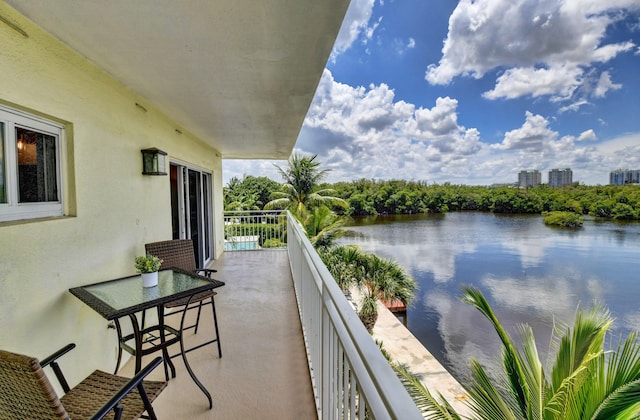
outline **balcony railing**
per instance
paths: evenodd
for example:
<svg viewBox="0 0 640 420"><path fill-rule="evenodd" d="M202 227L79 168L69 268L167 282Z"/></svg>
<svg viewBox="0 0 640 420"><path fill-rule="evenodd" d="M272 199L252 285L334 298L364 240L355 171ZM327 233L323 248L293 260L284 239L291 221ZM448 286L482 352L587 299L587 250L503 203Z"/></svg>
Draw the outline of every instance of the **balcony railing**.
<svg viewBox="0 0 640 420"><path fill-rule="evenodd" d="M225 251L238 251L255 250L265 248L286 248L286 213L280 210L275 211L226 211L224 214L225 236Z"/></svg>
<svg viewBox="0 0 640 420"><path fill-rule="evenodd" d="M287 211L288 252L307 352L309 366L319 419L423 419L422 415L369 334L306 236L303 227Z"/></svg>

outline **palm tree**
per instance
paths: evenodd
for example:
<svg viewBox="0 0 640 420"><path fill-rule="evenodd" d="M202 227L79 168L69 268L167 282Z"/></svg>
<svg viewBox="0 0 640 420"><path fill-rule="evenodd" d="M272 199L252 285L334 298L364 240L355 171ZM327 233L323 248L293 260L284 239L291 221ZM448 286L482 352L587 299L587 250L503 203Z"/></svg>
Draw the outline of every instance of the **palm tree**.
<svg viewBox="0 0 640 420"><path fill-rule="evenodd" d="M471 398L471 408L480 418L567 419L603 419L638 418L640 414L640 347L637 340L637 333L633 333L614 351L604 352L605 338L614 321L603 306L595 306L589 311L577 311L573 327L564 329L560 337L554 335L556 354L550 377L546 375L539 358L532 329L526 325L519 327L522 340L520 349L502 327L485 298L478 289L467 287L464 291L463 301L475 307L490 320L503 345L503 371L498 383L502 386L496 386L482 366L475 360L471 361L472 381L468 388Z"/></svg>
<svg viewBox="0 0 640 420"><path fill-rule="evenodd" d="M253 193L242 193L230 197L226 200L227 202L225 205L225 211L243 211L260 210L259 203L257 200L257 195Z"/></svg>
<svg viewBox="0 0 640 420"><path fill-rule="evenodd" d="M352 286L357 286L363 296L358 304L359 308L358 314L368 331L372 331L378 317L377 303L381 299L390 301L398 299L407 306L414 297L416 286L415 280L395 261L381 258L377 255L362 252L358 247L351 245L331 248L320 252L321 258L342 289L346 291Z"/></svg>
<svg viewBox="0 0 640 420"><path fill-rule="evenodd" d="M341 228L344 224L344 220L338 216L331 210L325 206L315 208L309 212L302 223L305 229L307 235L312 245L316 248L322 247L327 248L332 246L335 240L342 236L344 232Z"/></svg>
<svg viewBox="0 0 640 420"><path fill-rule="evenodd" d="M282 187L282 191L272 193L274 199L265 205L264 209L288 209L302 222L310 209L324 205L330 208L336 206L348 208L348 203L344 200L330 195L336 192L331 189L316 189L329 171L319 169L320 163L315 161L317 155L310 157L304 157L294 153L288 160L289 167L285 170L277 165L275 165L285 181Z"/></svg>
<svg viewBox="0 0 640 420"><path fill-rule="evenodd" d="M466 287L463 292L463 301L475 307L491 322L503 345L502 358L502 369L493 379L475 359L471 360L471 381L465 384L470 399L468 403L476 418L483 419L635 419L640 418L640 347L637 333L630 334L624 342L620 342L615 350L604 350L607 333L612 326L613 320L605 308L597 305L589 310L578 310L572 327L556 328L553 338L551 355L555 351L555 361L548 375L540 361L532 329L524 324L518 329L522 340L519 346L504 329L485 298L477 288ZM410 380L403 380L416 401L434 401L427 390L413 385ZM431 418L452 418L449 409L429 404L425 410Z"/></svg>
<svg viewBox="0 0 640 420"><path fill-rule="evenodd" d="M363 277L364 268L361 262L364 256L359 247L355 245L341 245L343 246L325 247L317 248L319 254L325 265L343 292L348 295L351 287L356 285L359 278Z"/></svg>
<svg viewBox="0 0 640 420"><path fill-rule="evenodd" d="M229 180L228 185L223 188L224 198L224 211L239 211L260 210L260 205L263 204L259 202L257 194L244 188L243 187L243 181L236 177L234 177Z"/></svg>
<svg viewBox="0 0 640 420"><path fill-rule="evenodd" d="M380 299L387 301L400 300L403 304L408 305L414 297L416 286L416 282L396 261L388 259L384 259L374 254L367 254L364 260L364 271L362 276L358 280L358 285L362 294L362 298L358 315L364 324L368 331L372 331L378 317L378 313L377 304Z"/></svg>

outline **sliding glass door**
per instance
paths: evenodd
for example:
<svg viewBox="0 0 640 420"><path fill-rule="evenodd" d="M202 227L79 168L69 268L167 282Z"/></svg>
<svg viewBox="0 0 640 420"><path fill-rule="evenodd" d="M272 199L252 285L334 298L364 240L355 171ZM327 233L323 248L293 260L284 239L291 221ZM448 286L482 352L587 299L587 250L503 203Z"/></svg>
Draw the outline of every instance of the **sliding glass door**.
<svg viewBox="0 0 640 420"><path fill-rule="evenodd" d="M172 230L174 239L192 239L198 267L203 267L211 261L213 255L212 226L212 189L211 175L198 169L171 162L170 169L172 215Z"/></svg>

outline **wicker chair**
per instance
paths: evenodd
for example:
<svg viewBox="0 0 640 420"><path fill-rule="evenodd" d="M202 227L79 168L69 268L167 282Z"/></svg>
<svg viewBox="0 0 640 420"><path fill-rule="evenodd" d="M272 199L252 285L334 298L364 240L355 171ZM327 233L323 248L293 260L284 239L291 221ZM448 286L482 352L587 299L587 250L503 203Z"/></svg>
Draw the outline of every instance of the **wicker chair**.
<svg viewBox="0 0 640 420"><path fill-rule="evenodd" d="M97 370L71 390L56 360L76 346L71 343L41 362L35 358L0 350L0 419L100 419L108 415L112 410L115 419L137 419L146 411L149 419L157 419L151 403L166 386L166 382L142 381L152 370L162 362L161 356L156 358L132 378L125 378L113 375ZM50 365L66 395L59 398L47 378L42 368Z"/></svg>
<svg viewBox="0 0 640 420"><path fill-rule="evenodd" d="M145 249L146 253L156 256L162 259L163 261L160 269L176 268L182 270L195 273L210 278L216 270L211 269L197 268L192 239L176 239L145 244ZM165 314L165 317L176 314L180 314L185 310L197 309L197 314L195 322L191 325L183 328L183 330L194 329L194 333L197 333L201 312L203 305L211 304L215 331L215 337L211 340L185 350L185 353L212 343L217 343L218 356L222 357L221 348L215 303L214 298L217 292L211 291L198 294L192 298L191 305L187 308L184 306L188 303L188 298L178 300L165 304L165 308L182 308L179 310L175 310Z"/></svg>

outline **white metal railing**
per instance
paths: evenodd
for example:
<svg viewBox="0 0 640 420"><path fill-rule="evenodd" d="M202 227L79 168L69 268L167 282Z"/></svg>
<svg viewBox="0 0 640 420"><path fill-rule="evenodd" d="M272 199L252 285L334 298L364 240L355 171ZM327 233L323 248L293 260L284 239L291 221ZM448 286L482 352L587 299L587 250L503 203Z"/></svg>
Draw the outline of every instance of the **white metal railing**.
<svg viewBox="0 0 640 420"><path fill-rule="evenodd" d="M275 211L226 211L224 214L225 238L225 251L238 251L255 250L265 248L282 248L286 247L286 213L280 210Z"/></svg>
<svg viewBox="0 0 640 420"><path fill-rule="evenodd" d="M369 334L306 236L303 228L293 216L287 212L288 252L307 352L309 365L319 419L327 420L338 419L423 419L422 415Z"/></svg>

